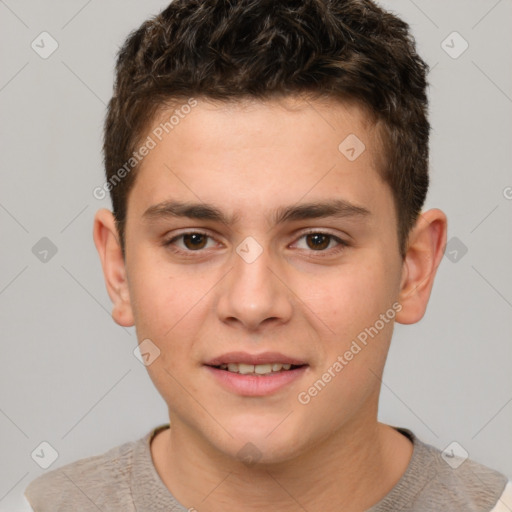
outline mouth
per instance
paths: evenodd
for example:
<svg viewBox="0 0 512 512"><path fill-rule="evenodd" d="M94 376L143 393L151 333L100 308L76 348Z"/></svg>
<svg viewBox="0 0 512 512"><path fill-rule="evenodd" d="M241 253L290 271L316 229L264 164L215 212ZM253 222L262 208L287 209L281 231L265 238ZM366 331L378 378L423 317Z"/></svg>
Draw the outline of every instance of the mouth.
<svg viewBox="0 0 512 512"><path fill-rule="evenodd" d="M308 366L307 364L301 364L297 365L288 363L284 363L274 362L276 363L257 364L235 363L224 363L217 365L206 365L219 370L242 375L262 377L274 375L280 373L289 372Z"/></svg>
<svg viewBox="0 0 512 512"><path fill-rule="evenodd" d="M306 364L278 363L278 362L272 363L255 364L231 362L212 365L207 363L204 367L222 389L239 396L250 397L262 397L272 395L279 392L289 390L292 385L298 386L298 383L308 371L310 365Z"/></svg>
<svg viewBox="0 0 512 512"><path fill-rule="evenodd" d="M278 352L270 352L250 353L242 351L235 351L218 356L205 362L204 367L213 378L216 383L229 392L241 396L260 397L276 393L299 381L308 372L309 366L304 359L300 359Z"/></svg>

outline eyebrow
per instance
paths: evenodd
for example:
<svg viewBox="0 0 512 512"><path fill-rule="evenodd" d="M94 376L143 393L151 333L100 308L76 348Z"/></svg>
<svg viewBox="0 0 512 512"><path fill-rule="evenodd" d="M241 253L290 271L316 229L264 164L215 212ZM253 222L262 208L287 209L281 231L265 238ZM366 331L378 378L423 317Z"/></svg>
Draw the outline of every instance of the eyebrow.
<svg viewBox="0 0 512 512"><path fill-rule="evenodd" d="M272 220L275 225L293 221L331 217L338 218L363 218L371 215L371 211L364 207L353 204L345 200L335 199L327 201L303 203L298 205L279 207L272 212ZM168 200L149 207L143 214L143 218L147 220L156 220L162 218L173 218L184 217L194 219L221 222L227 225L236 224L240 218L239 214L228 215L212 204L202 203L185 202L174 200Z"/></svg>

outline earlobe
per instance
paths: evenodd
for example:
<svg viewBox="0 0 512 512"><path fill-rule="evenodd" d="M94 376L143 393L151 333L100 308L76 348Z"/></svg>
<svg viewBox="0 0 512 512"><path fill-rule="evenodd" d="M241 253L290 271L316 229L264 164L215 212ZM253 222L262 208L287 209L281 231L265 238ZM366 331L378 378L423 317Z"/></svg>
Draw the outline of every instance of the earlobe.
<svg viewBox="0 0 512 512"><path fill-rule="evenodd" d="M399 301L402 306L401 311L396 316L396 322L404 324L410 324L418 322L424 316L433 285L435 276L446 246L447 223L446 215L440 209L432 209L421 214L409 236L409 244L403 265Z"/></svg>
<svg viewBox="0 0 512 512"><path fill-rule="evenodd" d="M99 209L95 215L93 231L93 237L101 262L107 291L113 303L112 316L115 322L124 327L129 327L134 325L133 314L130 299L125 263L120 244L114 217L111 211L104 209Z"/></svg>

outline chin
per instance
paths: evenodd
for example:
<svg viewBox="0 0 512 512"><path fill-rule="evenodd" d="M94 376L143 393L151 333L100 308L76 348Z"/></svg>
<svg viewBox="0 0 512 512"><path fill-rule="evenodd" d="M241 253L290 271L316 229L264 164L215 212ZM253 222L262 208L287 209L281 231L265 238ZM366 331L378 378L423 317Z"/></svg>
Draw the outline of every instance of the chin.
<svg viewBox="0 0 512 512"><path fill-rule="evenodd" d="M229 425L225 425L226 429L233 437L228 439L224 450L229 456L242 461L250 466L282 463L294 458L300 448L299 442L304 440L290 432L290 425L283 425L283 416L277 420L272 416L266 421L260 417L257 422L250 414L244 421L234 422Z"/></svg>

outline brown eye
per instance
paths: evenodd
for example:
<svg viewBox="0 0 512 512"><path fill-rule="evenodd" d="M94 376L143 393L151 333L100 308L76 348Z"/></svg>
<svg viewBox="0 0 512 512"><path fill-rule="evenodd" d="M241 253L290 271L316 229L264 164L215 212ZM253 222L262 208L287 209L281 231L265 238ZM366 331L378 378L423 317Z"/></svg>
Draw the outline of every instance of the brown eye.
<svg viewBox="0 0 512 512"><path fill-rule="evenodd" d="M330 240L331 236L326 234L320 233L309 234L305 235L308 245L311 249L318 250L322 250L328 247Z"/></svg>
<svg viewBox="0 0 512 512"><path fill-rule="evenodd" d="M213 240L211 236L206 233L200 232L185 232L168 240L163 242L163 245L170 248L175 252L183 254L194 252L199 252L207 246L209 240ZM180 244L177 242L181 240Z"/></svg>
<svg viewBox="0 0 512 512"><path fill-rule="evenodd" d="M188 234L182 235L184 244L186 248L192 250L197 249L203 249L206 244L207 235L200 233L192 233Z"/></svg>
<svg viewBox="0 0 512 512"><path fill-rule="evenodd" d="M319 253L318 256L324 256L333 255L349 247L349 243L348 243L336 236L327 232L315 231L309 231L298 238L299 242L295 242L298 245L299 249L303 249L307 251ZM299 241L304 240L303 246L301 248Z"/></svg>

